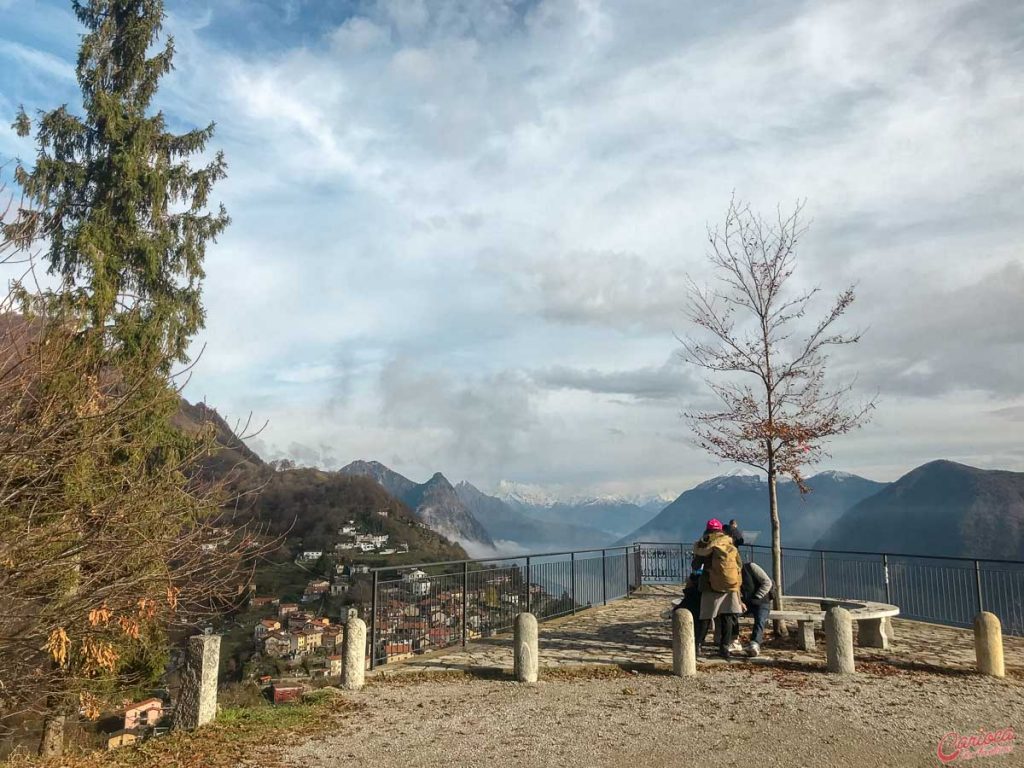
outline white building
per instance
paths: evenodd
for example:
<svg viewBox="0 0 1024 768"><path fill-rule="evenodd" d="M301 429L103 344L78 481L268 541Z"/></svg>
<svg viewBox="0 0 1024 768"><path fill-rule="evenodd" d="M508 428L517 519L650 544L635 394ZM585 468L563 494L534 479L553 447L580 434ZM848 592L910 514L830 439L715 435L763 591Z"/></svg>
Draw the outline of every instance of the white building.
<svg viewBox="0 0 1024 768"><path fill-rule="evenodd" d="M419 569L415 569L403 575L403 579L409 586L410 590L414 596L421 597L427 595L430 590L430 584L429 579L426 573Z"/></svg>
<svg viewBox="0 0 1024 768"><path fill-rule="evenodd" d="M306 561L312 561L319 560L323 555L323 550L306 550L301 553L300 559Z"/></svg>

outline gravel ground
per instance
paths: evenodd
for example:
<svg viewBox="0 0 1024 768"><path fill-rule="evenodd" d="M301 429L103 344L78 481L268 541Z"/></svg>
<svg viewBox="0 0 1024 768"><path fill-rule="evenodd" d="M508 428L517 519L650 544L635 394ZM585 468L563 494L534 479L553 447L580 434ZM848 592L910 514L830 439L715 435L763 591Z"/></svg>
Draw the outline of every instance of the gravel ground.
<svg viewBox="0 0 1024 768"><path fill-rule="evenodd" d="M630 674L614 668L552 673L534 687L504 680L442 675L379 681L348 697L363 706L357 716L340 720L332 734L286 748L283 763L308 768L371 766L375 768L453 766L631 766L642 760L643 768L696 765L827 768L831 766L937 766L936 745L947 731L966 733L1010 727L1024 734L1024 681L1016 677L1000 681L962 673L939 674L901 670L882 664L861 665L859 674L845 679L815 671L736 664L702 669L696 678L682 679L659 673ZM1024 740L1020 739L1013 753L979 760L981 766L1024 766Z"/></svg>

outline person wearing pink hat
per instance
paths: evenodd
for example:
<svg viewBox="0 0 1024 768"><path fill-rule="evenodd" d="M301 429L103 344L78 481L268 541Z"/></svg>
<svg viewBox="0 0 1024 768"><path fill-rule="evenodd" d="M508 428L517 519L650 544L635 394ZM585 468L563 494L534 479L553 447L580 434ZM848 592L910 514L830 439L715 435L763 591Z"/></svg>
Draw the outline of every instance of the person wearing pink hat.
<svg viewBox="0 0 1024 768"><path fill-rule="evenodd" d="M713 620L718 619L722 622L722 631L719 643L719 655L728 660L730 656L730 648L738 629L738 617L743 611L740 595L742 561L731 536L724 532L724 526L720 520L713 518L707 521L704 535L693 546L694 557L692 568L703 568L700 584L701 595L700 620L696 637L698 649L705 638Z"/></svg>

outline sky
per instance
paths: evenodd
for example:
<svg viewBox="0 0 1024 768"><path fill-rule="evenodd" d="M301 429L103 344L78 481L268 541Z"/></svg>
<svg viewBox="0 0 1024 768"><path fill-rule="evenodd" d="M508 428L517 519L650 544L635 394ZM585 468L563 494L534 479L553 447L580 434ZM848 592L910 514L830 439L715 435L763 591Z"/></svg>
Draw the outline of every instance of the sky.
<svg viewBox="0 0 1024 768"><path fill-rule="evenodd" d="M870 424L832 443L832 457L821 465L890 481L929 459L948 458L983 467L1024 470L1024 5L1018 2L942 0L791 2L648 0L358 0L168 0L165 31L176 38L175 68L155 100L176 131L217 122L212 148L225 151L230 176L214 190L234 222L206 255L206 328L194 342L198 360L184 394L213 406L231 422L263 427L249 442L264 456L333 468L358 458L379 460L419 482L438 471L488 490L504 479L563 492L675 493L731 468L700 452L681 413L709 404L702 375L680 359L678 336L693 332L685 314L687 279L709 282L706 229L722 220L732 194L770 217L803 201L808 231L800 244L796 282L829 296L854 283L858 297L843 326L864 331L863 339L831 360L835 382L856 378L854 399L879 398ZM33 157L33 145L8 129L19 103L30 111L80 103L73 69L80 30L67 1L0 0L0 161Z"/></svg>

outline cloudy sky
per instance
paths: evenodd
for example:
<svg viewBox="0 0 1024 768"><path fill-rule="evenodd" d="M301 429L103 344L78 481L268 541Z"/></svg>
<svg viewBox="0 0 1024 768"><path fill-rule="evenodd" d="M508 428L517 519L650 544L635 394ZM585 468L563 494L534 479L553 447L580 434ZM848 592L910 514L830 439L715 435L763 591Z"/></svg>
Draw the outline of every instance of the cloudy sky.
<svg viewBox="0 0 1024 768"><path fill-rule="evenodd" d="M705 226L721 220L732 192L768 214L804 198L810 228L800 251L798 280L833 292L856 281L858 298L847 325L867 329L862 343L834 359L836 375L858 374L857 395L881 397L872 424L836 443L828 466L890 480L929 458L951 458L980 466L1024 469L1024 6L1018 2L938 0L800 2L619 0L168 0L167 30L176 37L178 70L166 80L158 101L178 130L215 120L231 176L217 188L234 224L207 257L205 350L186 392L233 418L270 422L253 443L263 453L333 467L356 458L376 458L420 481L436 470L490 489L500 478L572 490L676 492L726 469L695 449L680 413L706 401L700 376L680 362L674 333L685 334L685 276L707 281ZM0 157L31 157L32 149L7 128L19 103L31 110L78 102L73 66L80 31L66 1L0 0Z"/></svg>

